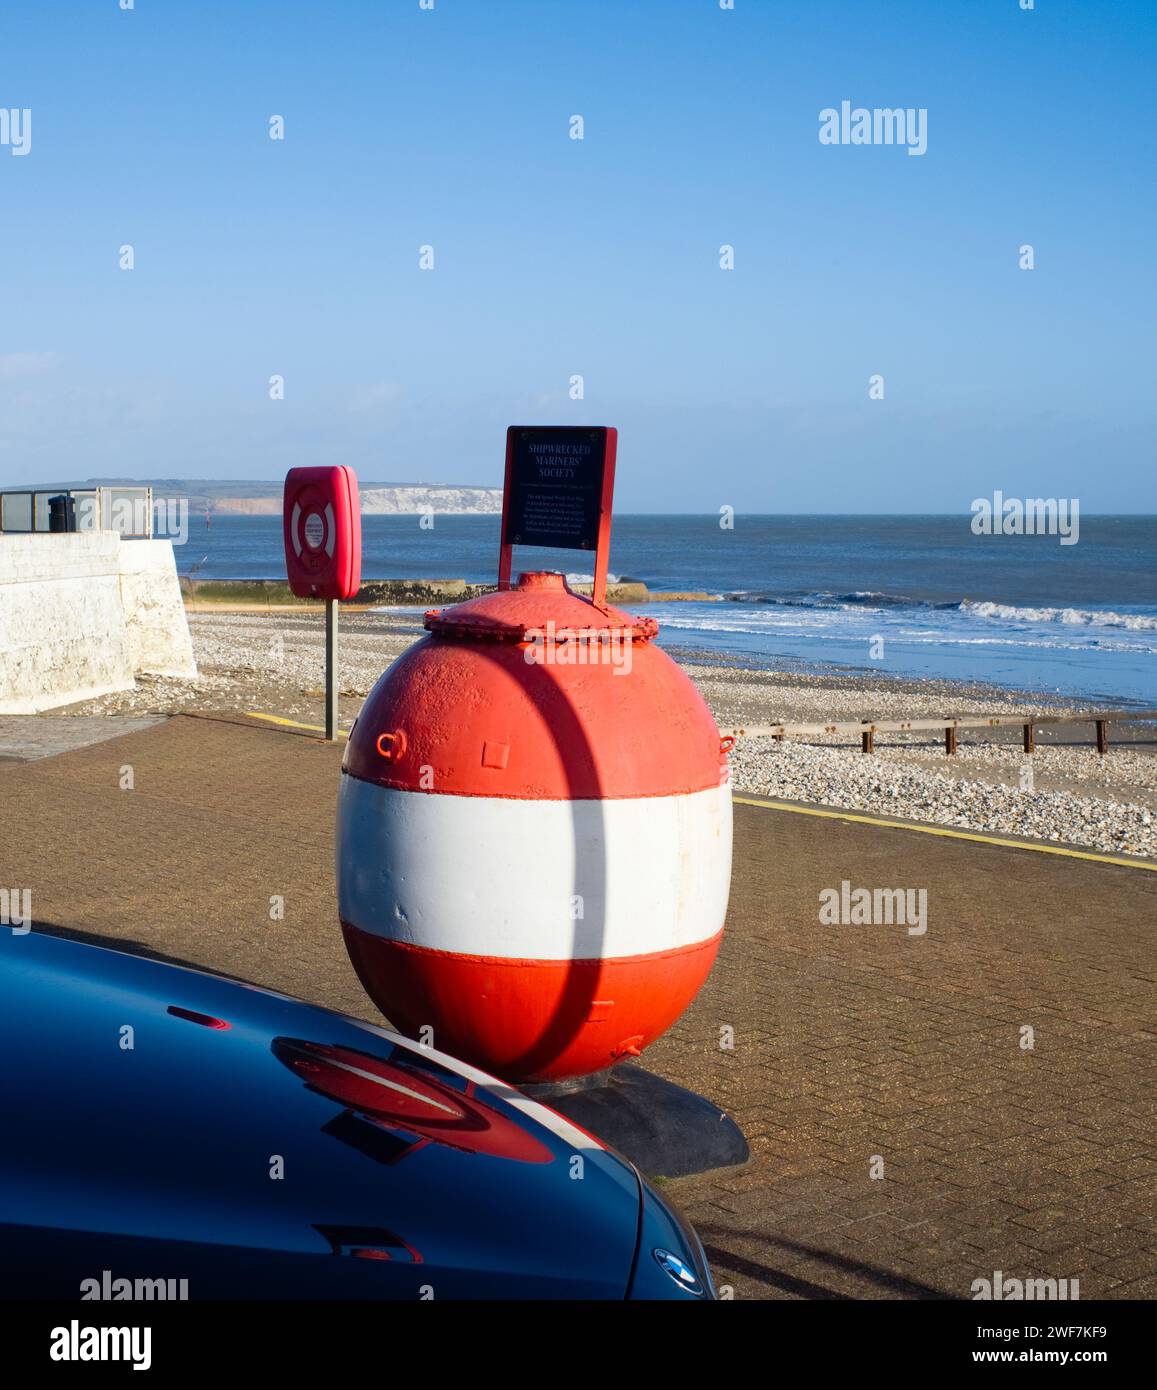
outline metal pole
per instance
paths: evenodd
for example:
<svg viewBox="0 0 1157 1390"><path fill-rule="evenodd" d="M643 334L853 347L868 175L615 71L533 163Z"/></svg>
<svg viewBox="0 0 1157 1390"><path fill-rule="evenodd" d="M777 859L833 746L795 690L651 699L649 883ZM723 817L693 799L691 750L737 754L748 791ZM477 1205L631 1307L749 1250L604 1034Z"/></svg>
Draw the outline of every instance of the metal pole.
<svg viewBox="0 0 1157 1390"><path fill-rule="evenodd" d="M325 737L327 741L334 741L338 726L338 683L337 676L338 654L338 622L339 604L337 600L326 599L326 694Z"/></svg>

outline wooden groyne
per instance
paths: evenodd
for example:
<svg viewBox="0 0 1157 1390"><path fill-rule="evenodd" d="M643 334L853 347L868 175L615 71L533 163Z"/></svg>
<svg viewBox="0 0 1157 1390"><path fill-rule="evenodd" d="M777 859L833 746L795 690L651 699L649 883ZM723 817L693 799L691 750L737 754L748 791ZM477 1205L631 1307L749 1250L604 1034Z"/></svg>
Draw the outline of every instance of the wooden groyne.
<svg viewBox="0 0 1157 1390"><path fill-rule="evenodd" d="M829 735L860 736L862 753L874 753L875 735L889 733L938 732L943 736L945 754L950 756L956 753L958 731L1012 728L1022 728L1024 753L1030 755L1035 751L1037 727L1049 725L1089 724L1094 726L1097 752L1104 757L1109 747L1109 725L1114 722L1131 721L1157 721L1157 709L1137 711L1085 711L1059 715L1018 714L997 716L969 715L893 720L836 721L828 723L786 723L742 726L725 731L725 736L735 739L749 737L770 737L780 740L791 736L814 737Z"/></svg>

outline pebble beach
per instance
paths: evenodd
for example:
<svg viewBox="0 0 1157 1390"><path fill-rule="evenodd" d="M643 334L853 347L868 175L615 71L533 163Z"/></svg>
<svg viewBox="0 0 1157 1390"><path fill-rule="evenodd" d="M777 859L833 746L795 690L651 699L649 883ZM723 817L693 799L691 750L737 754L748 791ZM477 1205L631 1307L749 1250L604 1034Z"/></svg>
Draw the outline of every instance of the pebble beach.
<svg viewBox="0 0 1157 1390"><path fill-rule="evenodd" d="M1109 755L1096 755L1090 725L1041 726L1032 758L1022 752L1019 731L961 733L957 754L947 758L937 734L881 734L869 756L847 737L740 738L730 756L735 791L752 796L862 812L1000 836L1024 837L1111 854L1157 858L1157 763L1153 725L1114 726ZM195 681L141 677L136 689L81 702L61 714L169 714L185 712L260 712L315 725L322 715L325 636L321 612L298 609L190 607L189 620L200 677ZM723 730L754 724L912 718L960 714L1058 714L1088 705L945 680L892 679L884 672L825 671L811 674L720 665L717 658L676 648L673 652L698 686ZM422 633L420 610L343 612L340 646L341 716L347 727L382 671Z"/></svg>

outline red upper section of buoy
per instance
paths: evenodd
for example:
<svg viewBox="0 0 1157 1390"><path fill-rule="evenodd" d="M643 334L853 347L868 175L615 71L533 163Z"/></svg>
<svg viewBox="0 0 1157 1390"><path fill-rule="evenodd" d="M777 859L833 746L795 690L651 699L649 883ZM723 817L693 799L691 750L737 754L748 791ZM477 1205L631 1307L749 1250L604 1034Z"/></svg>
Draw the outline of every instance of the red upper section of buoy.
<svg viewBox="0 0 1157 1390"><path fill-rule="evenodd" d="M658 624L573 594L560 574L521 575L518 586L427 615L428 636L399 657L374 687L351 733L344 769L357 778L404 790L476 796L558 800L664 796L716 788L728 775L716 722L692 682L666 653L652 642Z"/></svg>

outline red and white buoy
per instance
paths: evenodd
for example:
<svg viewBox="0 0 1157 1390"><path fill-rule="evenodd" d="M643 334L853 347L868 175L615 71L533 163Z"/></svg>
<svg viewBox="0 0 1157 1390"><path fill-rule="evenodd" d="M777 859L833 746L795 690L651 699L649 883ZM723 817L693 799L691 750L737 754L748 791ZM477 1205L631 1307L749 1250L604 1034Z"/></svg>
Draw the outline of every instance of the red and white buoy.
<svg viewBox="0 0 1157 1390"><path fill-rule="evenodd" d="M339 797L337 852L339 907L347 949L366 990L394 1026L415 1037L428 1025L431 1044L512 1081L550 1080L589 1073L641 1052L684 1011L710 972L723 930L731 868L731 807L726 752L715 722L692 682L653 640L658 625L573 594L558 573L530 573L510 588L425 617L429 634L394 663L373 689L350 736Z"/></svg>

